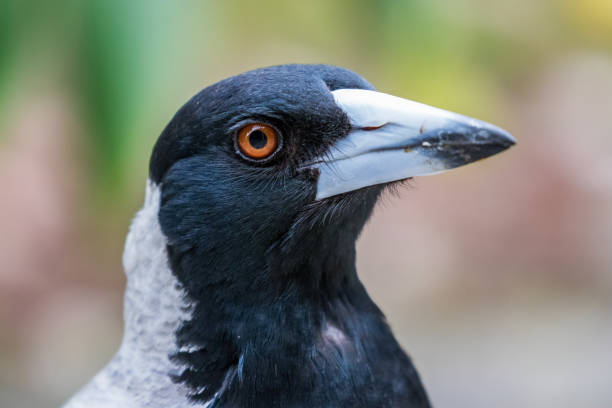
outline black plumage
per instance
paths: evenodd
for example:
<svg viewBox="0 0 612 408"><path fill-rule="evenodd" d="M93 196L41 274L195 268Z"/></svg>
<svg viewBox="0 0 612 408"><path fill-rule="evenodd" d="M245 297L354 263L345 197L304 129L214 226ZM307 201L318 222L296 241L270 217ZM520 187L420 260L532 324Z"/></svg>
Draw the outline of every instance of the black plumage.
<svg viewBox="0 0 612 408"><path fill-rule="evenodd" d="M175 302L187 304L185 316L178 317L171 307L157 333L165 339L167 348L159 347L157 361L167 363L167 349L176 370L162 372L155 393L145 385L120 395L138 395L147 404L160 402L156 392L165 398L159 405L185 406L185 391L190 402L211 408L284 407L290 408L429 407L429 401L415 368L394 337L384 317L359 280L355 265L355 242L381 194L390 185L410 177L442 172L498 153L516 143L510 134L500 128L477 120L375 91L373 86L350 70L322 65L286 65L255 70L222 81L201 91L180 109L160 136L152 155L146 201L132 237L142 236L144 228L159 236L138 247L129 236L125 256L135 276L155 265L156 282L177 282ZM75 401L96 398L109 382L130 370L119 363L143 353L133 335L114 361ZM125 296L142 309L133 306L129 316L163 309L133 285ZM139 329L137 317L130 332Z"/></svg>
<svg viewBox="0 0 612 408"><path fill-rule="evenodd" d="M200 403L216 397L213 407L429 407L428 399L413 365L395 339L382 313L370 298L357 275L355 264L355 242L386 184L381 184L315 201L317 171L302 166L325 152L333 143L347 135L352 128L346 113L336 105L330 91L342 88L374 90L366 80L346 69L319 65L289 65L255 70L220 82L201 91L179 110L155 145L150 167L151 179L162 187L159 221L168 241L167 247L171 269L196 305L190 320L183 322L177 333L177 344L185 347L171 357L188 368L173 379L188 386L192 400ZM248 121L263 121L276 127L282 135L282 148L269 162L253 163L236 154L235 132Z"/></svg>

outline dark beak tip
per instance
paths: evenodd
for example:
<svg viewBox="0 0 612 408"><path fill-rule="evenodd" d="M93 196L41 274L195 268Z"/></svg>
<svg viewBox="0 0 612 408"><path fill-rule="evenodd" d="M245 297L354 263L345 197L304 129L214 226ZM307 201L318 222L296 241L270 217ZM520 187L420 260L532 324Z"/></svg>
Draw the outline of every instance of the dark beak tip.
<svg viewBox="0 0 612 408"><path fill-rule="evenodd" d="M460 154L453 158L459 162L457 163L454 162L452 167L456 167L485 159L503 152L514 146L517 142L515 138L509 133L503 129L491 126L493 129L489 128L487 131L484 142L476 143L467 149L470 153L469 158L464 157Z"/></svg>
<svg viewBox="0 0 612 408"><path fill-rule="evenodd" d="M504 151L515 145L517 142L515 138L511 134L504 130L496 127L489 131L489 135L488 140L486 144L489 144L492 152L491 155Z"/></svg>
<svg viewBox="0 0 612 408"><path fill-rule="evenodd" d="M495 141L508 148L516 144L517 142L515 138L508 132L503 129L499 128L495 126L492 126L493 128L491 132L493 137L494 137Z"/></svg>
<svg viewBox="0 0 612 408"><path fill-rule="evenodd" d="M504 136L505 146L506 144L507 148L511 147L517 144L517 142L516 140L511 134L507 133Z"/></svg>
<svg viewBox="0 0 612 408"><path fill-rule="evenodd" d="M494 137L492 138L490 146L490 154L493 155L500 153L507 150L516 144L517 142L515 138L507 132L503 131L503 133L496 133Z"/></svg>
<svg viewBox="0 0 612 408"><path fill-rule="evenodd" d="M516 140L511 140L507 139L500 143L501 147L502 145L502 150L506 150L517 144Z"/></svg>

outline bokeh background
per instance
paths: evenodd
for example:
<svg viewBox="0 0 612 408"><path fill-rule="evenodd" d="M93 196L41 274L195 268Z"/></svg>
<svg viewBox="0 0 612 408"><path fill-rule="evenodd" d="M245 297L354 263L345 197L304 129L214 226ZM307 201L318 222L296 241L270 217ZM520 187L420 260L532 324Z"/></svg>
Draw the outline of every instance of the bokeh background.
<svg viewBox="0 0 612 408"><path fill-rule="evenodd" d="M365 76L382 91L467 114L506 127L519 141L518 145L498 157L439 176L417 179L397 197L388 197L378 207L358 243L358 270L418 367L436 407L611 407L612 395L612 1L608 0L454 0L226 1L72 0L38 1L0 0L0 407L50 407L59 405L109 359L121 341L123 275L120 256L130 219L142 203L149 155L158 135L179 106L204 86L251 68L288 62L329 63L347 67Z"/></svg>

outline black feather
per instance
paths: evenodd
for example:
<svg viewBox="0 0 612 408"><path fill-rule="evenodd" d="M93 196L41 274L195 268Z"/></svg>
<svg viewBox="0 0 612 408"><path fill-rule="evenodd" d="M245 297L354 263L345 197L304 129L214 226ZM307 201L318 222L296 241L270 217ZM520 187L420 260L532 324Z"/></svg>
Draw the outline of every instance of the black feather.
<svg viewBox="0 0 612 408"><path fill-rule="evenodd" d="M393 336L383 316L358 279L355 267L355 243L384 186L376 186L315 202L317 173L302 169L304 163L323 153L333 142L347 135L351 127L344 112L335 104L330 90L345 88L374 89L364 79L348 70L320 65L288 65L252 71L220 82L203 90L181 108L163 132L153 152L150 169L152 180L163 187L159 220L166 236L171 268L195 304L193 315L177 331L177 343L183 350L172 357L188 368L173 379L190 387L193 401L206 401L216 397L213 407L429 407L428 400L414 367ZM251 120L270 122L282 132L284 147L272 161L261 165L248 162L235 153L233 139L241 124ZM345 337L340 343L323 335L328 327L337 328Z"/></svg>

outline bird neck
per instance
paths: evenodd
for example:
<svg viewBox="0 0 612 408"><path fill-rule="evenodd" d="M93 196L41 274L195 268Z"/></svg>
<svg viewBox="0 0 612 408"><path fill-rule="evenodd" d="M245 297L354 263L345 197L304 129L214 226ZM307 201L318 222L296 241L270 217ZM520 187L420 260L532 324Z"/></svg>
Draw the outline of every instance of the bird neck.
<svg viewBox="0 0 612 408"><path fill-rule="evenodd" d="M412 367L394 338L381 313L366 294L361 285L351 285L341 293L314 293L311 288L296 284L284 285L280 284L273 289L254 296L242 296L236 299L229 308L212 308L212 302L198 302L191 320L181 327L177 333L181 351L175 355L175 359L185 365L185 370L175 379L190 389L190 399L200 402L216 401L214 407L271 407L335 406L340 407L382 406L395 398L393 384L398 383L404 387L409 377L402 374ZM380 394L369 394L367 390L380 390Z"/></svg>
<svg viewBox="0 0 612 408"><path fill-rule="evenodd" d="M324 406L347 407L378 406L410 406L399 404L403 399L423 392L417 377L415 382L411 364L393 336L381 312L370 298L357 276L355 265L355 240L369 212L356 223L308 227L308 233L298 230L289 238L266 250L265 255L257 260L247 257L217 263L219 257L207 256L196 248L180 252L169 247L170 264L191 298L195 300L191 318L183 323L176 333L180 351L172 357L186 368L174 379L190 389L190 399L203 403L214 400L213 407L285 407Z"/></svg>
<svg viewBox="0 0 612 408"><path fill-rule="evenodd" d="M327 245L322 245L322 230L311 229L312 233L301 241L300 254L293 253L298 247L287 243L271 250L267 257L281 259L264 279L255 278L244 282L216 280L203 287L187 287L181 279L183 265L207 264L202 258L189 261L186 257L198 255L192 251L182 255L180 263L173 256L158 222L160 190L151 184L142 210L136 215L127 238L124 258L127 280L125 299L125 335L113 370L130 372L130 389L143 391L142 399L161 394L168 406L186 406L193 403L218 408L243 406L268 407L336 406L341 407L379 406L424 395L410 362L397 343L379 310L369 297L356 275L354 239L346 239L341 230L327 229ZM254 267L245 259L244 267ZM157 391L151 394L151 383ZM148 406L159 406L154 400Z"/></svg>

